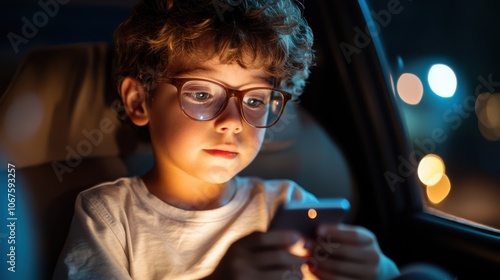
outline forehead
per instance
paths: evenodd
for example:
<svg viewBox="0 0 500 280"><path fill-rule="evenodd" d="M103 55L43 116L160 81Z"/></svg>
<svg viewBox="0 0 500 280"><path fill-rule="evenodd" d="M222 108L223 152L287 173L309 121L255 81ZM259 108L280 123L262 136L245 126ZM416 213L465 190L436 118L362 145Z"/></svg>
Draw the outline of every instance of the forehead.
<svg viewBox="0 0 500 280"><path fill-rule="evenodd" d="M221 81L230 84L234 83L238 84L253 83L260 83L268 85L272 85L274 83L274 79L264 68L253 65L247 66L242 66L235 62L227 63L222 62L217 58L202 61L198 60L191 61L185 60L180 63L173 65L167 69L167 75L170 77L199 77L208 78Z"/></svg>

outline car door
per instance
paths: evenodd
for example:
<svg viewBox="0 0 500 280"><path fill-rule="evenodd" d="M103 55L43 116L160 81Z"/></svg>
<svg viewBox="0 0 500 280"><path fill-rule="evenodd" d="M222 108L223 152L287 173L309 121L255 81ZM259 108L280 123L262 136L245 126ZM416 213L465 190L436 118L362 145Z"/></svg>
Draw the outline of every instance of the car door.
<svg viewBox="0 0 500 280"><path fill-rule="evenodd" d="M311 9L304 9L316 26L316 41L321 58L311 83L317 83L313 95L302 97L304 105L322 122L327 130L342 146L348 159L359 196L359 210L356 221L375 232L384 251L401 266L424 262L440 266L459 279L486 279L500 272L500 213L495 198L499 197L499 145L497 140L477 140L480 128L476 122L489 113L490 127L496 125L498 113L495 76L498 71L497 41L492 34L498 34L498 27L493 18L498 5L491 1L470 2L460 1L405 1L391 0L329 1L317 0ZM457 99L436 97L431 81L430 68L435 64L456 67ZM421 104L412 104L403 100L404 85L402 78L421 79L420 83L405 85L411 91L421 91ZM488 90L491 99L488 113L477 113L475 108L487 106L475 103L486 99ZM437 84L453 89L453 81L438 75ZM441 185L427 181L424 177L426 171L437 178ZM428 158L440 160L438 166L429 165ZM479 156L483 156L480 165L470 163ZM498 130L492 129L488 135L494 135Z"/></svg>

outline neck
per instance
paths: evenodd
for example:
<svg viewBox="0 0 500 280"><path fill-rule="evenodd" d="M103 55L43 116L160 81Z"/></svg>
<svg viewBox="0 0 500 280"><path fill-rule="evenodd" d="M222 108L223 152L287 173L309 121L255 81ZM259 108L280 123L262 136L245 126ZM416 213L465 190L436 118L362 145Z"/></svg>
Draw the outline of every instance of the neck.
<svg viewBox="0 0 500 280"><path fill-rule="evenodd" d="M181 209L188 210L209 210L218 208L227 204L233 197L236 191L236 185L234 180L221 184L209 183L194 179L179 178L179 176L174 176L165 172L160 172L157 168L153 168L152 170L143 176L143 180L150 193L151 193L166 203Z"/></svg>

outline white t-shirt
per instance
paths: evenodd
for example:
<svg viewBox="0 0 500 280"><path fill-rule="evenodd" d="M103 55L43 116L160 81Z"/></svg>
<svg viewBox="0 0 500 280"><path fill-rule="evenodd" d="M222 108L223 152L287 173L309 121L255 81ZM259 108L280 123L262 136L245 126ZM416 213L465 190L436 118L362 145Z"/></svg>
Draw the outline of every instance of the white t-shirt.
<svg viewBox="0 0 500 280"><path fill-rule="evenodd" d="M71 228L54 275L54 279L135 279L199 279L209 275L215 268L231 244L254 231L266 231L272 217L280 204L290 200L305 201L317 200L314 196L292 181L286 180L266 180L250 177L235 177L237 190L232 200L227 204L217 209L200 211L184 210L169 205L150 193L140 177L132 177L101 184L81 192L77 198Z"/></svg>

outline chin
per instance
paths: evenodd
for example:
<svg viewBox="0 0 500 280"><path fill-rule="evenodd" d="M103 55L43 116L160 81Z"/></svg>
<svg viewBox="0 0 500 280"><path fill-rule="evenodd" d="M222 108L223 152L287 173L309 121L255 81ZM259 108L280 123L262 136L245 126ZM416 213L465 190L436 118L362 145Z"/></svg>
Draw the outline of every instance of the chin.
<svg viewBox="0 0 500 280"><path fill-rule="evenodd" d="M232 179L232 178L238 173L233 171L227 170L214 170L205 176L204 176L206 181L211 183L218 184L222 184L226 183Z"/></svg>
<svg viewBox="0 0 500 280"><path fill-rule="evenodd" d="M233 170L234 169L229 169L226 167L218 167L216 168L212 168L204 177L203 175L204 180L213 184L224 184L228 182L241 171L241 169Z"/></svg>

